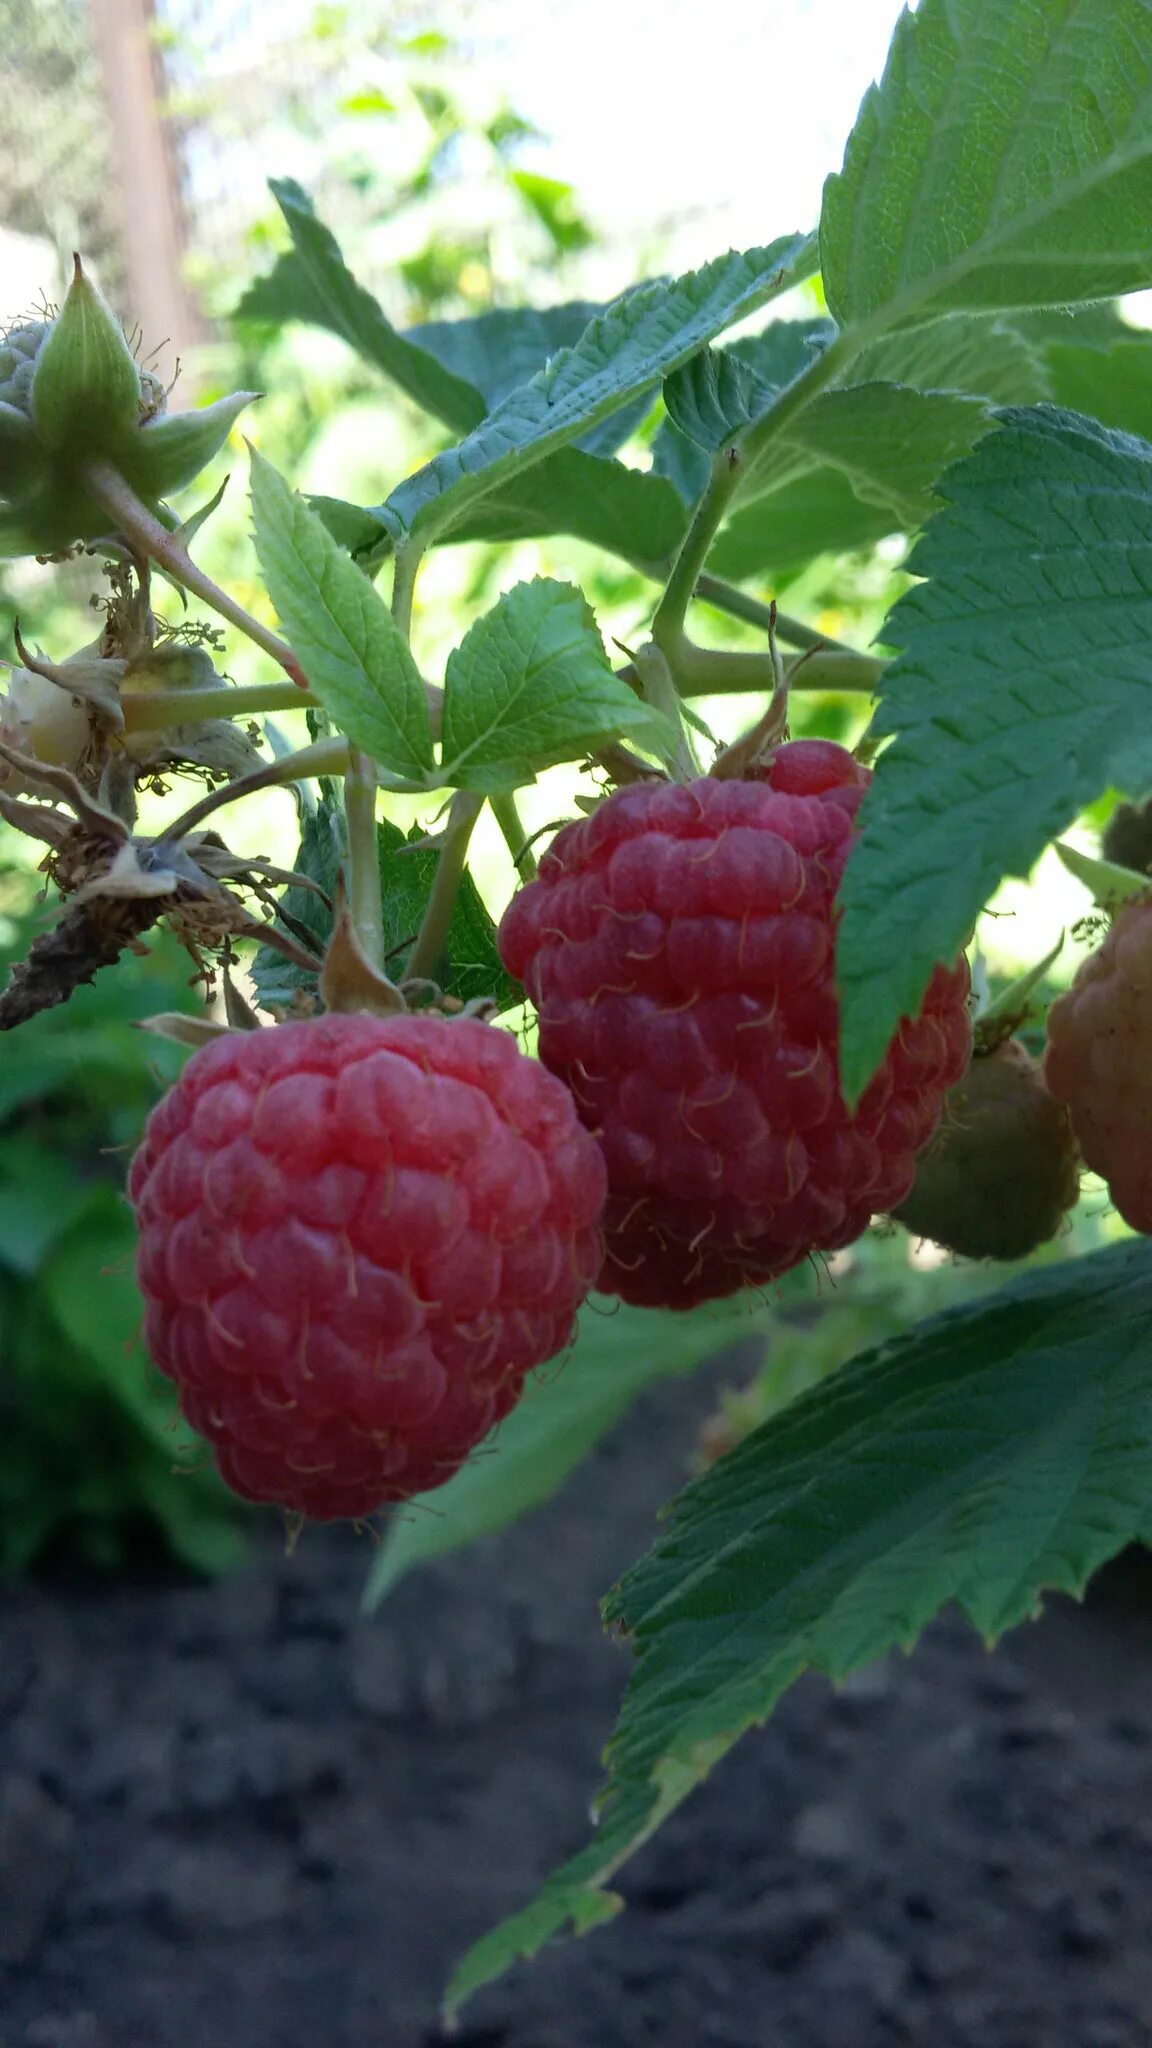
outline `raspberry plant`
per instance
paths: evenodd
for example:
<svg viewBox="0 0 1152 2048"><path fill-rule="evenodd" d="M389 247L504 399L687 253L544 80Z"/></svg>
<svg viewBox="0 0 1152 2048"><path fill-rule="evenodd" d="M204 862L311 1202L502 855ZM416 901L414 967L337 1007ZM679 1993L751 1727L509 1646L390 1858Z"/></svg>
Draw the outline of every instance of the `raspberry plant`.
<svg viewBox="0 0 1152 2048"><path fill-rule="evenodd" d="M1152 6L1134 0L927 0L899 22L884 78L868 92L817 225L614 300L395 329L295 183L273 185L291 244L239 312L329 327L431 419L441 450L367 506L303 495L253 453L251 514L265 590L254 616L195 559L212 502L172 509L248 401L171 414L80 266L58 317L12 329L0 360L0 539L8 553L86 549L111 565L104 626L94 644L57 660L19 640L0 741L0 815L39 844L64 907L0 995L0 1024L16 1027L170 924L219 998L218 1015L167 1025L204 1047L155 1113L132 1176L151 1349L243 1488L299 1513L366 1512L435 1482L437 1514L391 1525L371 1588L541 1499L648 1378L685 1369L733 1332L771 1332L773 1279L858 1235L878 1207L990 1257L1052 1237L1077 1192L1068 1123L1035 1067L976 1032L987 1071L966 1075L965 950L989 896L1054 842L1116 928L1060 1009L1047 1079L1135 1232L1148 1231L1141 1066L1152 1025L1146 862L1095 861L1059 840L1086 806L1152 786L1152 448L1144 438L1152 347L1115 302L1152 284ZM727 1450L678 1497L651 1551L607 1597L605 1615L635 1650L593 1841L461 1964L449 2007L566 1927L583 1932L615 1910L611 1876L804 1667L841 1677L957 1601L989 1638L1031 1613L1043 1588L1075 1590L1124 1543L1152 1536L1152 1256L1137 1234L1075 1259L1060 1236L1026 1273L855 1357ZM619 558L652 585L646 634L613 665L586 594L552 578L510 584L432 675L417 587L431 549L563 535ZM773 587L811 561L899 534L915 537L879 659L776 612ZM272 784L296 787L306 814L293 870L232 851L223 833L231 804ZM979 1203L1013 1202L1016 1145L1035 1204L1026 1233L973 1232L915 1204L941 1161ZM247 636L280 673L245 688L224 679L206 617L166 626L151 604L161 576ZM497 934L468 869L470 836L489 805L526 885ZM855 755L787 741L798 707L852 691L876 706ZM547 768L570 763L569 818L535 867L515 796ZM562 1349L595 1253L624 1307L615 1326L586 1310L566 1362L517 1400L531 1366ZM966 1155L959 1109L1005 1083L1010 1156ZM159 830L145 829L139 793L187 768L211 787ZM256 764L249 720L307 708L311 743ZM715 749L692 700L748 693L743 735ZM539 1006L539 1065L506 1035L520 977ZM751 626L756 645L709 647L701 605ZM421 800L440 822L414 846L388 810ZM1029 987L998 1019L1035 1028ZM466 1457L498 1414L497 1457Z"/></svg>

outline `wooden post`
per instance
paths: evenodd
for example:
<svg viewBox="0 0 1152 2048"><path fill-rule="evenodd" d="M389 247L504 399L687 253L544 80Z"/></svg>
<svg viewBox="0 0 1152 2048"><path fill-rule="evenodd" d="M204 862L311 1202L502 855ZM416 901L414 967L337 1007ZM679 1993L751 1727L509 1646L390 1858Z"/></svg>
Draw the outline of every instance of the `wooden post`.
<svg viewBox="0 0 1152 2048"><path fill-rule="evenodd" d="M162 375L171 375L177 356L184 361L204 335L204 322L182 278L182 259L187 242L176 156L160 105L162 75L152 34L153 0L90 0L93 37L101 69L105 106L109 125L127 284L126 316L141 329L143 356L162 348L155 365ZM187 369L182 377L178 403L186 405L194 395Z"/></svg>

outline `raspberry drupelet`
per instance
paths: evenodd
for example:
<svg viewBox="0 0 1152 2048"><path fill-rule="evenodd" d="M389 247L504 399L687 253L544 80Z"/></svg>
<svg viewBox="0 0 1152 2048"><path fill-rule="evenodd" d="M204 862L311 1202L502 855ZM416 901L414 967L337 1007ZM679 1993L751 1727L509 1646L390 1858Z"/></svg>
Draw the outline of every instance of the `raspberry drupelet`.
<svg viewBox="0 0 1152 2048"><path fill-rule="evenodd" d="M831 1251L856 1239L872 1215L896 1207L912 1185L915 1156L936 1130L944 1094L964 1073L971 1049L967 964L936 968L917 1019L904 1021L853 1115L840 1094L834 961L834 900L869 774L845 749L824 740L785 743L753 780L699 779L686 786L650 781L616 790L592 815L559 831L534 880L516 895L500 927L501 954L537 1006L541 1058L568 1086L604 1153L609 1186L602 1288L634 1303L683 1307L771 1281L815 1251Z"/></svg>

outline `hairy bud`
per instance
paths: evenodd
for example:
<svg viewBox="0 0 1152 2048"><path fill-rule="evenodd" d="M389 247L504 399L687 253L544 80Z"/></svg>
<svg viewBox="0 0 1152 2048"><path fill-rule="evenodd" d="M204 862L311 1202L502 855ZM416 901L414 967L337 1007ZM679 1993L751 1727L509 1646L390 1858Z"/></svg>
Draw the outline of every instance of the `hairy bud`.
<svg viewBox="0 0 1152 2048"><path fill-rule="evenodd" d="M76 258L73 280L58 316L15 325L0 340L0 556L56 553L107 533L112 523L89 486L93 463L109 464L151 510L158 512L165 496L186 486L222 446L237 416L254 394L238 393L198 411L169 415L165 390L153 372L141 370L115 316Z"/></svg>

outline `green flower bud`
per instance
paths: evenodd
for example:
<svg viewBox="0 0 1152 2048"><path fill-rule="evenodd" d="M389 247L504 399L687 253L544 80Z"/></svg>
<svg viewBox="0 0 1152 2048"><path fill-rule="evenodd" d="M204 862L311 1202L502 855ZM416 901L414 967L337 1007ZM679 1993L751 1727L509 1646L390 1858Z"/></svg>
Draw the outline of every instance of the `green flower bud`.
<svg viewBox="0 0 1152 2048"><path fill-rule="evenodd" d="M220 449L238 415L256 394L240 392L200 410L168 415L165 391L154 373L141 370L111 309L76 260L73 280L57 317L15 326L0 340L0 556L53 553L108 533L113 523L86 483L86 473L95 462L111 466L154 513L165 497L185 487Z"/></svg>

